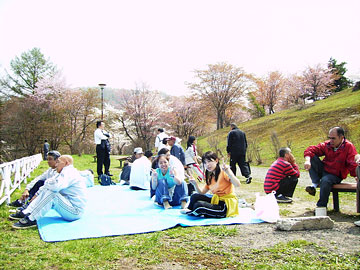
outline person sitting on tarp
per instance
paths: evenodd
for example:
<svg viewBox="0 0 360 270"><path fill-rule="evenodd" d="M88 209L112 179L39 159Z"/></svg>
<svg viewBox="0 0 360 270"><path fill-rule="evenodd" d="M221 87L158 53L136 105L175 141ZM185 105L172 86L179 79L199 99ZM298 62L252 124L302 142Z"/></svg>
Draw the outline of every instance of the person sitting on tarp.
<svg viewBox="0 0 360 270"><path fill-rule="evenodd" d="M64 219L68 221L72 221L82 218L86 204L86 187L85 182L77 169L73 167L73 158L68 155L63 155L58 158L56 165L57 175L47 180L43 186L39 189L39 194L29 205L26 209L10 215L9 218L15 220L19 220L17 223L13 224L12 228L21 229L37 226L37 221L47 213L51 209L55 209L60 215Z"/></svg>
<svg viewBox="0 0 360 270"><path fill-rule="evenodd" d="M144 156L143 156L139 158L134 161L131 167L132 167L130 175L130 189L137 190L143 190L150 189L150 185L151 177L150 175L151 171L151 161L153 153L149 150L145 152Z"/></svg>
<svg viewBox="0 0 360 270"><path fill-rule="evenodd" d="M47 153L47 159L48 165L50 168L44 172L44 173L39 176L38 176L28 184L27 185L23 193L20 198L8 204L8 206L17 207L23 207L26 202L31 200L41 186L43 186L45 181L50 178L58 174L56 170L56 163L57 159L62 155L57 151L51 151Z"/></svg>
<svg viewBox="0 0 360 270"><path fill-rule="evenodd" d="M132 165L133 162L143 156L143 151L141 147L136 147L138 148L134 148L133 154L131 158L130 157L130 162L125 162L121 173L119 176L119 182L124 181L123 185L129 185L130 183L130 177Z"/></svg>
<svg viewBox="0 0 360 270"><path fill-rule="evenodd" d="M168 159L171 167L175 168L179 174L179 176L181 179L185 179L185 172L184 167L180 160L174 156L170 154L170 150L167 148L162 148L158 153L157 157L159 157L161 155L165 155ZM152 169L155 169L159 168L157 159L155 159L152 163ZM155 189L150 188L150 198L152 198L155 194ZM151 187L151 183L150 181L150 185Z"/></svg>
<svg viewBox="0 0 360 270"><path fill-rule="evenodd" d="M218 157L214 152L209 151L203 155L202 160L205 170L205 179L206 183L204 187L200 188L197 181L191 176L189 180L191 184L193 184L197 192L191 195L189 204L187 208L182 210L180 213L197 216L202 216L206 218L220 218L237 216L239 214L238 203L238 199L234 193L234 187L240 187L240 180L235 176L229 166L224 163L221 170ZM207 191L211 191L213 195L211 196L206 195Z"/></svg>
<svg viewBox="0 0 360 270"><path fill-rule="evenodd" d="M181 205L182 208L185 208L187 203L188 198L188 194L187 185L184 179L175 167L171 167L169 162L170 158L165 155L161 155L157 157L158 167L156 170L152 169L152 178L151 187L155 192L155 202L159 204L164 206L165 210L170 208L173 206Z"/></svg>

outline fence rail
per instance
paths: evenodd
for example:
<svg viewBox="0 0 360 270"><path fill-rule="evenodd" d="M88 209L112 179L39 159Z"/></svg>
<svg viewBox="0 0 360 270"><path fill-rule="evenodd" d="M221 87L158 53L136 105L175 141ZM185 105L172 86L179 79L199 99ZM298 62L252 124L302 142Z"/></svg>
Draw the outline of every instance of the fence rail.
<svg viewBox="0 0 360 270"><path fill-rule="evenodd" d="M28 157L26 157L9 162L0 164L0 205L5 202L10 202L10 196L18 187L20 190L20 186L22 182L27 183L27 179L30 175L33 170L38 167L38 166L42 160L42 154L38 154Z"/></svg>

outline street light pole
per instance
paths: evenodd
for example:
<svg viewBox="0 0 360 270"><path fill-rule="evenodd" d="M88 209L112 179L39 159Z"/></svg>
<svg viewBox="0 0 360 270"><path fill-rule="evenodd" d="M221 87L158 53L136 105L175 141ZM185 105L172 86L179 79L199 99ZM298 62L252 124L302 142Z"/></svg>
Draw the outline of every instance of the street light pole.
<svg viewBox="0 0 360 270"><path fill-rule="evenodd" d="M99 85L101 89L101 119L103 122L103 101L104 103L103 96L103 92L104 88L106 85L107 84L100 83Z"/></svg>

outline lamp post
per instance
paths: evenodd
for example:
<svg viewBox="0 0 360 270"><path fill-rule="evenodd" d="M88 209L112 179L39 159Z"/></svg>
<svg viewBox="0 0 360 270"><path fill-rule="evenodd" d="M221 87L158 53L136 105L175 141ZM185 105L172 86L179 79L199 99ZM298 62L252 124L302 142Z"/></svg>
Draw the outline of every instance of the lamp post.
<svg viewBox="0 0 360 270"><path fill-rule="evenodd" d="M107 84L100 83L99 85L101 89L101 119L103 122L103 92L104 88L106 85Z"/></svg>

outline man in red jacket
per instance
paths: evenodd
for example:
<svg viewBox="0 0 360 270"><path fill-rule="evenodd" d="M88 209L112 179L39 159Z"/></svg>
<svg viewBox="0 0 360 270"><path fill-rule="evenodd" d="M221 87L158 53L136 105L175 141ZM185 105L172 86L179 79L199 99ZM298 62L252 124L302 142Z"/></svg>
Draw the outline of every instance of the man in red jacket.
<svg viewBox="0 0 360 270"><path fill-rule="evenodd" d="M316 187L320 185L320 197L317 203L317 207L326 207L327 205L332 186L335 184L339 184L350 173L351 176L356 177L356 169L357 165L355 159L357 152L353 144L344 137L344 129L340 127L335 127L330 130L328 136L329 140L314 146L309 146L304 152L305 161L304 168L309 171L310 177L312 180L312 186L307 186L305 190L311 195L315 196L316 192ZM319 156L325 156L323 160L320 160Z"/></svg>

